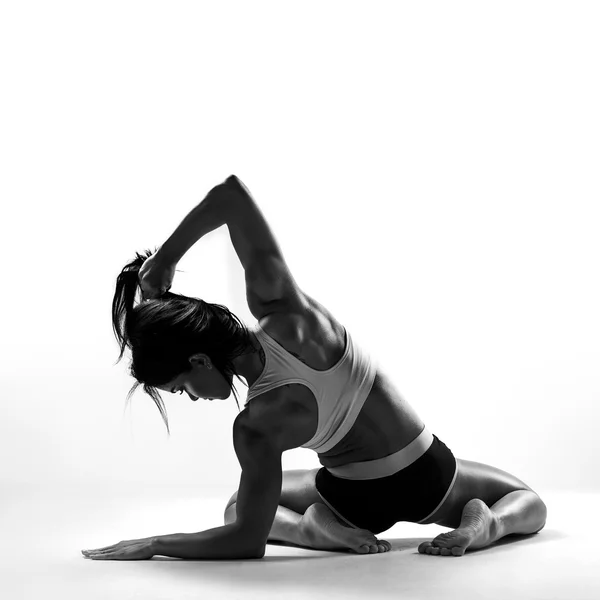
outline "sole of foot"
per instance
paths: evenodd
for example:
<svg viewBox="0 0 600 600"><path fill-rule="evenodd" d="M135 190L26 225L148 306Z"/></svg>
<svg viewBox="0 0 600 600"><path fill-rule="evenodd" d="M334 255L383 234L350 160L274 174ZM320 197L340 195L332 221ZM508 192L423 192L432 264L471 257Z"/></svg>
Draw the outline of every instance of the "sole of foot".
<svg viewBox="0 0 600 600"><path fill-rule="evenodd" d="M474 550L488 546L496 540L497 531L499 526L497 517L481 499L472 499L464 506L460 524L457 529L439 535L430 542L424 542L418 546L418 552L422 554L449 556L463 556L467 549Z"/></svg>
<svg viewBox="0 0 600 600"><path fill-rule="evenodd" d="M391 544L385 540L379 540L371 531L364 529L355 529L342 524L337 517L325 504L315 503L308 508L303 516L300 524L306 541L306 545L315 549L339 551L350 551L360 554L371 554L388 552L391 548Z"/></svg>

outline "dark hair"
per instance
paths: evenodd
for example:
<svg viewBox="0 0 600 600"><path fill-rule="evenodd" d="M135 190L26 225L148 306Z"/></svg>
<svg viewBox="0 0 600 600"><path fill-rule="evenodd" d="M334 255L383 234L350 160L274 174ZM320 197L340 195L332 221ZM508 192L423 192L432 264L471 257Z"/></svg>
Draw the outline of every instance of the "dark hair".
<svg viewBox="0 0 600 600"><path fill-rule="evenodd" d="M129 372L137 381L127 395L128 401L139 385L144 383L144 391L155 401L170 436L167 414L162 399L156 386L165 384L184 372L189 372L192 367L188 359L194 353L203 352L210 356L212 362L228 382L239 410L238 398L233 382L233 374L241 380L232 361L253 347L248 328L225 306L208 303L200 299L167 292L158 299L144 300L134 307L137 292L142 293L137 276L142 265L153 253L146 249L145 254L136 252L136 258L126 265L118 276L112 306L112 320L113 330L120 345L120 354L115 364L122 359L126 346L133 352Z"/></svg>

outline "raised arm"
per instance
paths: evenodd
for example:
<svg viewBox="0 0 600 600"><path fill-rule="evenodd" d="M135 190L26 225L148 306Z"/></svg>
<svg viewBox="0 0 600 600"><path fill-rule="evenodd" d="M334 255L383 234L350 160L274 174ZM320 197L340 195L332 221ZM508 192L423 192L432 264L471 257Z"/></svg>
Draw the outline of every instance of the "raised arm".
<svg viewBox="0 0 600 600"><path fill-rule="evenodd" d="M295 282L273 233L260 209L245 187L233 174L223 183L213 188L199 205L190 212L157 253L170 264L176 264L192 245L203 236L224 224L228 226L231 240L245 272L247 300L250 311L257 320L269 314L280 312L285 313L300 312L305 308L306 298Z"/></svg>

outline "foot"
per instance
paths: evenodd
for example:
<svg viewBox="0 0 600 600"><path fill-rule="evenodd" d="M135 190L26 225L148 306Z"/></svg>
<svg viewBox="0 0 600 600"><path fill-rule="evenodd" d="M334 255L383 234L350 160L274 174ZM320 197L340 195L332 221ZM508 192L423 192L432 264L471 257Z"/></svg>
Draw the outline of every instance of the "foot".
<svg viewBox="0 0 600 600"><path fill-rule="evenodd" d="M429 542L425 542L419 545L418 549L419 553L449 556L462 556L468 548L472 550L485 547L496 542L499 525L497 517L482 500L476 498L471 500L464 506L459 527L452 531L441 534Z"/></svg>
<svg viewBox="0 0 600 600"><path fill-rule="evenodd" d="M384 540L378 540L372 532L364 529L355 529L341 523L336 516L325 504L315 503L308 508L304 514L300 523L307 546L317 549L326 550L335 550L339 551L350 550L359 554L366 554L388 552L391 548L391 544Z"/></svg>

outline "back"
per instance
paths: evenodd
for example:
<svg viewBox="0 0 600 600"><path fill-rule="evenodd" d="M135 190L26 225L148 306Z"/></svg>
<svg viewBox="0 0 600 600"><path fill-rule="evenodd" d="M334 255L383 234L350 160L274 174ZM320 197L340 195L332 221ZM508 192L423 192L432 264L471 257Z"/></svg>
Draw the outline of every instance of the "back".
<svg viewBox="0 0 600 600"><path fill-rule="evenodd" d="M316 400L318 413L316 434L302 446L320 452L325 452L333 447L342 439L352 426L370 391L376 374L376 368L370 357L353 339L350 332L345 331L345 349L342 356L335 365L327 369L314 369L288 351L258 325L255 334L265 350L265 366L262 373L250 388L248 395L249 401L257 395L283 385L296 384L305 386Z"/></svg>
<svg viewBox="0 0 600 600"><path fill-rule="evenodd" d="M420 433L424 425L410 405L404 401L389 378L384 375L378 367L374 366L371 381L366 375L370 369L364 367L362 380L368 388L360 399L360 383L350 381L347 393L358 392L358 402L352 405L359 408L353 413L348 410L339 421L346 424L346 429L333 445L320 445L313 439L320 428L318 392L305 384L291 381L266 392L266 402L261 402L262 410L269 410L270 405L280 416L281 406L295 418L285 421L288 434L298 446L310 447L309 441L314 441L321 465L333 467L348 463L375 459L394 453L408 444ZM261 319L259 325L272 341L260 339L261 345L277 346L282 353L291 355L312 370L324 372L341 364L348 349L345 328L321 305L313 299L305 295L307 309L291 314L275 313ZM249 397L252 401L247 404L247 409L264 394L253 397L249 390ZM327 434L332 438L335 433L331 431ZM329 415L331 424L336 421ZM352 403L346 402L347 409Z"/></svg>

